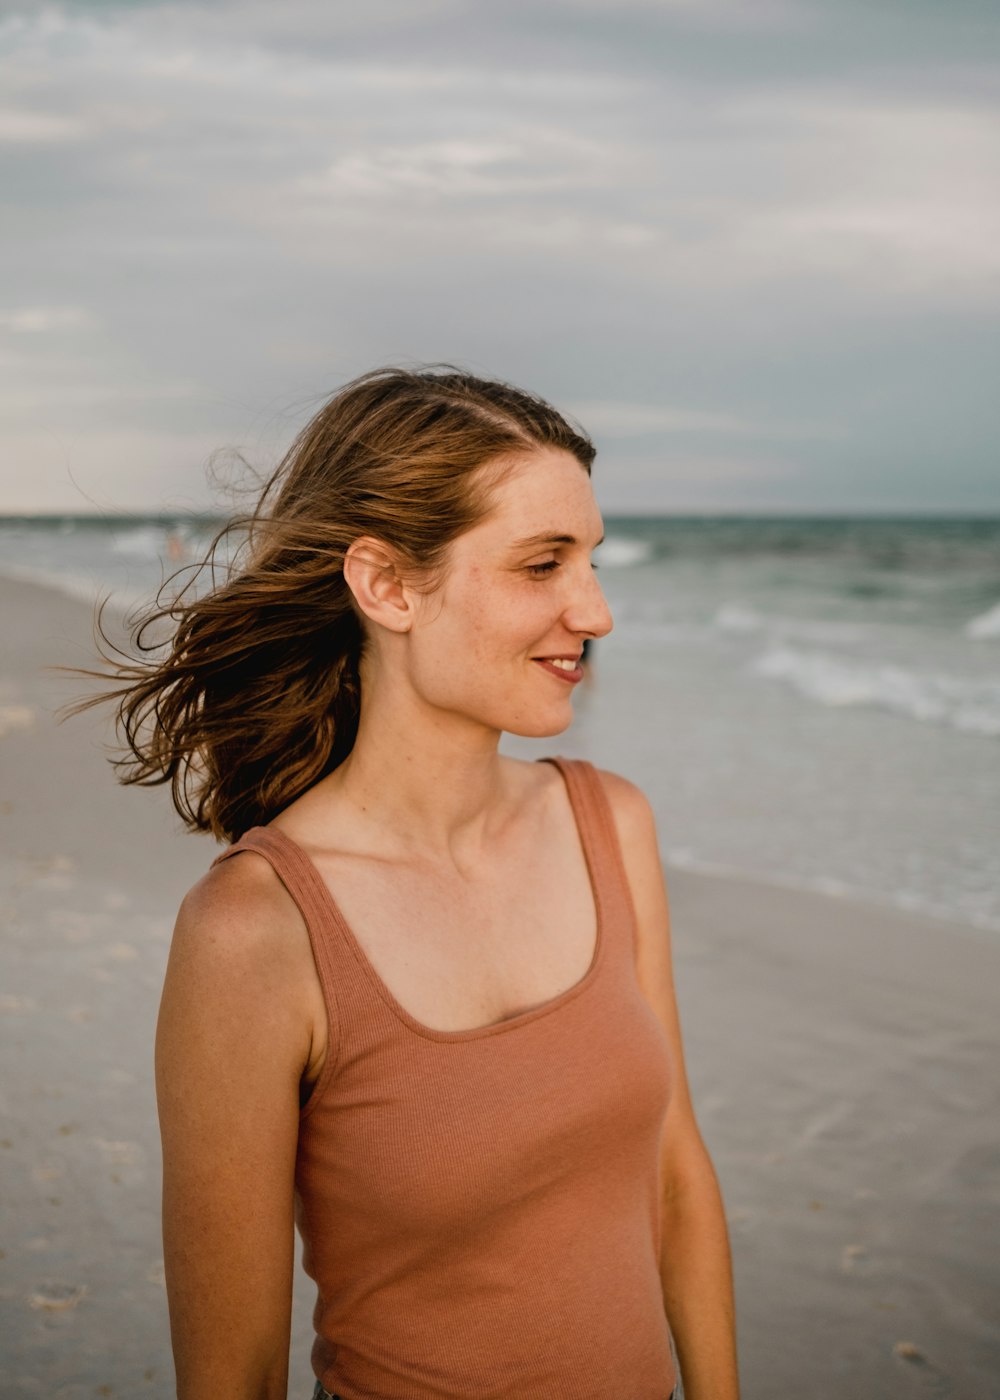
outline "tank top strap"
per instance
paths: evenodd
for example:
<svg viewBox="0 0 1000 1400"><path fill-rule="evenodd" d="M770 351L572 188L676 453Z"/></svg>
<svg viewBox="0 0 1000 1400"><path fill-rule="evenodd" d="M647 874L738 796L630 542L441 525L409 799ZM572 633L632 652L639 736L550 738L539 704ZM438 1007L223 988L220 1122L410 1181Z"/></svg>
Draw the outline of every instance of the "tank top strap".
<svg viewBox="0 0 1000 1400"><path fill-rule="evenodd" d="M586 760L552 756L540 761L552 762L558 767L566 782L597 899L609 928L623 929L634 954L637 944L637 920L618 833L610 803L602 781L595 766Z"/></svg>
<svg viewBox="0 0 1000 1400"><path fill-rule="evenodd" d="M313 863L300 847L276 828L259 826L251 828L212 861L210 868L242 851L251 850L267 859L298 908L307 929L314 960L329 1013L337 1006L337 985L344 983L344 967L335 959L340 943L339 913L326 886ZM331 1014L331 1031L336 1028ZM337 1057L330 1055L330 1063Z"/></svg>

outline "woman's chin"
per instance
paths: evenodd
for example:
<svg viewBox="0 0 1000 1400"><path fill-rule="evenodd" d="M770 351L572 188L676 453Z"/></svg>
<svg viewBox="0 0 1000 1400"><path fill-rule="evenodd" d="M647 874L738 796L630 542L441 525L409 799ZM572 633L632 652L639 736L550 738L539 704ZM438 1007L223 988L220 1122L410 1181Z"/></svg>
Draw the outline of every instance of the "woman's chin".
<svg viewBox="0 0 1000 1400"><path fill-rule="evenodd" d="M574 717L571 709L560 718L551 717L547 720L540 717L530 720L526 718L516 723L505 725L505 732L520 737L537 739L552 737L563 733L571 727Z"/></svg>

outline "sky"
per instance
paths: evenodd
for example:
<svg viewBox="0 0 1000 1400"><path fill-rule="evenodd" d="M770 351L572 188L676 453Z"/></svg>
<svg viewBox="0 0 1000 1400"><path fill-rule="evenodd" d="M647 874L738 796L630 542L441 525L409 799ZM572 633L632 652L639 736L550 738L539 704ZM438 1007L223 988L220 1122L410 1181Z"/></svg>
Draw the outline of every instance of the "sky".
<svg viewBox="0 0 1000 1400"><path fill-rule="evenodd" d="M1000 295L1000 9L995 0L432 0L199 0L195 3L34 3L0 3L0 513L224 510L242 458L259 470L273 465L303 422L338 385L373 366L448 361L534 389L573 416L597 441L597 500L608 513L1000 513L998 354Z"/></svg>

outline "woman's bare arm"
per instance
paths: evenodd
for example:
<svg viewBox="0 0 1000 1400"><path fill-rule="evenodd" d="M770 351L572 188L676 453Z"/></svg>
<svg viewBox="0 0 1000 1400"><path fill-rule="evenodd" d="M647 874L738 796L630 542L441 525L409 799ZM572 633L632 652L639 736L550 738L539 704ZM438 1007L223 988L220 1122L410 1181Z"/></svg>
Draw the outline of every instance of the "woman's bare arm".
<svg viewBox="0 0 1000 1400"><path fill-rule="evenodd" d="M166 1276L179 1400L286 1400L293 1261L293 1188L301 1077L310 1057L312 1036L303 979L311 965L306 932L291 900L261 856L243 852L210 871L185 898L176 923L157 1027L156 1078L164 1164L163 1225Z"/></svg>
<svg viewBox="0 0 1000 1400"><path fill-rule="evenodd" d="M731 1255L723 1203L714 1168L697 1126L687 1080L672 969L669 911L654 816L643 791L623 777L600 770L620 838L638 925L637 969L641 988L662 1026L669 1042L673 1069L672 1094L663 1132L660 1168L662 1211L661 1278L665 1307L676 1342L687 1400L739 1400Z"/></svg>

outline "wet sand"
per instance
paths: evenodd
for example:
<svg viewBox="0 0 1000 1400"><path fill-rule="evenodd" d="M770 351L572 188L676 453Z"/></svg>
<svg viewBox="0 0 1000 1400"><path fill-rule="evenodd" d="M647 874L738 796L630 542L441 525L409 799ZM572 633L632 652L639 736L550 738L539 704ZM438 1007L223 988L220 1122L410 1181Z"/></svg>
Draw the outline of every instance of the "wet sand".
<svg viewBox="0 0 1000 1400"><path fill-rule="evenodd" d="M907 913L735 879L668 870L680 1006L696 1109L722 1183L734 1249L742 1378L745 1400L842 1400L844 1396L989 1398L1000 1394L1000 1267L995 1237L1000 1188L1000 945L983 933ZM106 713L55 724L51 711L79 687L42 673L45 664L89 661L90 609L47 589L0 580L4 641L0 670L0 1109L0 1394L6 1397L172 1396L173 1390L159 1231L159 1152L152 1084L152 1039L162 973L177 903L219 849L209 838L184 835L163 791L120 788L101 750L111 731ZM309 1396L310 1285L299 1276L289 1395ZM568 736L552 741L551 752L573 752Z"/></svg>

